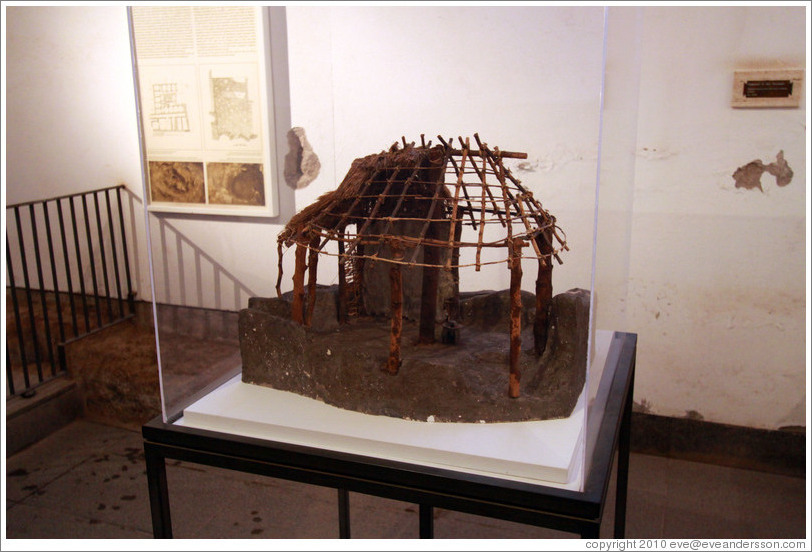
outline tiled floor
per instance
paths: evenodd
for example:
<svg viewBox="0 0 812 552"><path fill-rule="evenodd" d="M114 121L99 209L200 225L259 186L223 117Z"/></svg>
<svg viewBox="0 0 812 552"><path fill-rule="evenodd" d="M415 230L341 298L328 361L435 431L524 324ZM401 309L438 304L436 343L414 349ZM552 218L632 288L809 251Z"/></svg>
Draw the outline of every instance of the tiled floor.
<svg viewBox="0 0 812 552"><path fill-rule="evenodd" d="M141 433L80 419L14 456L6 464L6 538L152 538ZM630 458L627 538L805 538L807 480L798 478L634 454ZM167 472L175 538L338 538L337 496L334 490L169 460ZM353 538L416 538L418 534L417 508L413 504L350 493ZM437 509L435 524L435 538L571 538L575 536L544 529ZM613 512L609 505L601 535L609 536Z"/></svg>

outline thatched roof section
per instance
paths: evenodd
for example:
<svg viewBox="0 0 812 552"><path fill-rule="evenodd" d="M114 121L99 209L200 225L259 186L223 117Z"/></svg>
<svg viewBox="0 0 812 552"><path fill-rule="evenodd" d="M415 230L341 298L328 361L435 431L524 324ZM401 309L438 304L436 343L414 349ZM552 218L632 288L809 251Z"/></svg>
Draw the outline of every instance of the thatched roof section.
<svg viewBox="0 0 812 552"><path fill-rule="evenodd" d="M394 193L395 189L402 190L405 182L411 179L412 195L429 187L433 193L435 187L442 184L442 169L445 153L443 146L432 148L407 146L401 149L395 145L388 151L356 159L342 182L336 190L323 194L313 203L294 215L278 237L278 241L288 246L295 242L308 243L312 232L338 231L350 224L356 224L372 214L391 214L391 206L381 206L373 213L375 201L384 193Z"/></svg>
<svg viewBox="0 0 812 552"><path fill-rule="evenodd" d="M521 256L537 258L547 263L553 258L561 262L558 253L567 248L563 234L555 224L555 220L501 162L505 157L526 158L525 154L491 150L474 135L478 148L471 148L469 139L459 139L458 150L440 136L440 145L396 143L388 150L355 160L338 189L325 194L293 217L278 237L279 249L296 244L321 253L330 240L341 242L338 256L362 255L363 245L389 245L395 240L408 251L403 259L377 259L405 264L416 264L418 246L451 249L476 247L476 260L465 266L510 261L512 244L517 241L527 246ZM498 261L479 260L482 248L505 248L506 255ZM422 224L416 235L403 235L397 232L398 222L415 221ZM463 226L475 230L475 235L466 237L461 231ZM440 225L444 228L441 238L429 227ZM493 238L495 225L502 226L498 236Z"/></svg>

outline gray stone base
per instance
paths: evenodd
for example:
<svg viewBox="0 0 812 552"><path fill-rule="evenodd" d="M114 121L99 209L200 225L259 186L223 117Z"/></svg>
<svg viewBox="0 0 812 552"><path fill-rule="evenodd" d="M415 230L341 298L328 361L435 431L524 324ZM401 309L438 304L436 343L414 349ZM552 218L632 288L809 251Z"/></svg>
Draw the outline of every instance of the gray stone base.
<svg viewBox="0 0 812 552"><path fill-rule="evenodd" d="M525 311L521 368L521 397L512 400L507 395L509 343L508 291L478 293L461 298L460 342L455 345L435 344L417 345L417 324L404 319L402 346L402 365L397 376L382 371L388 355L390 321L386 318L359 318L341 326L336 323L334 289L320 287L313 327L307 329L289 319L290 305L287 299L252 299L240 315L239 326L244 382L262 385L314 398L335 406L365 413L420 420L455 422L493 422L548 419L566 417L571 414L585 382L589 311L589 291L577 289L555 296L551 305L548 339L545 353L539 358L533 351L532 326L534 295L523 291Z"/></svg>

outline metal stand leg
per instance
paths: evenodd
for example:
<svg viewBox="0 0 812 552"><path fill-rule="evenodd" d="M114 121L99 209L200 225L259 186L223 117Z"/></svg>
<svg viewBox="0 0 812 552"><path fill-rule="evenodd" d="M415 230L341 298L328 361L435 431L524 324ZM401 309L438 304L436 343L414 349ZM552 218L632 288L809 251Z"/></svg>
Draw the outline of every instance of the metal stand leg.
<svg viewBox="0 0 812 552"><path fill-rule="evenodd" d="M629 390L625 401L619 435L616 494L614 524L614 538L619 539L625 538L626 505L627 501L628 475L631 432L631 417L633 405L634 373L634 367L632 367Z"/></svg>
<svg viewBox="0 0 812 552"><path fill-rule="evenodd" d="M419 506L419 533L421 539L434 539L434 529L433 508L431 505L421 504Z"/></svg>
<svg viewBox="0 0 812 552"><path fill-rule="evenodd" d="M147 471L149 495L154 538L172 538L172 530L166 473L164 456L153 449L148 443L144 443L145 455L145 460Z"/></svg>
<svg viewBox="0 0 812 552"><path fill-rule="evenodd" d="M338 501L339 523L339 534L341 539L347 539L351 538L350 527L349 495L349 492L345 489L338 489Z"/></svg>
<svg viewBox="0 0 812 552"><path fill-rule="evenodd" d="M580 531L580 535L582 539L600 539L600 521L592 523L588 523L582 526Z"/></svg>

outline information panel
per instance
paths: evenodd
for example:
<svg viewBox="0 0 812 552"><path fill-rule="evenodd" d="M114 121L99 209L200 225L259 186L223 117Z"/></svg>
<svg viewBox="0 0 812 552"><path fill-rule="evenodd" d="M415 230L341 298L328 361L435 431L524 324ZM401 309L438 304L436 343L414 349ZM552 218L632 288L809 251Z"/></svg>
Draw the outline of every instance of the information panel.
<svg viewBox="0 0 812 552"><path fill-rule="evenodd" d="M140 117L147 167L147 200L150 210L247 216L275 216L277 212L271 153L274 149L271 110L268 22L264 8L249 6L138 6L129 8L139 95Z"/></svg>

